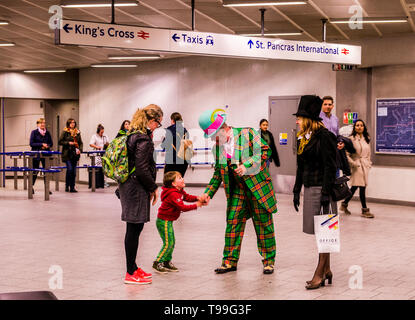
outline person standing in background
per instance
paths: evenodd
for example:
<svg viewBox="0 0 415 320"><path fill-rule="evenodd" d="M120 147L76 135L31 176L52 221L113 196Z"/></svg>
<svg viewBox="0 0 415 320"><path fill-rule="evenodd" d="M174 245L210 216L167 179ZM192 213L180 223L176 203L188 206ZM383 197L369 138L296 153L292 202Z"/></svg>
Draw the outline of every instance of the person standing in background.
<svg viewBox="0 0 415 320"><path fill-rule="evenodd" d="M30 137L30 141L31 151L51 151L51 147L53 146L53 142L50 134L46 127L45 118L39 118L36 123L38 128L32 131ZM38 154L37 156L33 157L33 169L39 169L41 162L42 164L42 168L46 169L45 168L45 158L41 158ZM36 170L33 174L33 187L37 179L38 172ZM49 192L51 194L53 193ZM33 192L34 194L34 189Z"/></svg>
<svg viewBox="0 0 415 320"><path fill-rule="evenodd" d="M62 160L66 165L67 169L66 174L66 182L65 191L68 192L75 193L78 191L75 189L76 171L77 163L80 159L80 155L83 149L83 144L80 131L76 128L77 124L74 119L71 118L67 120L66 125L60 137L59 141L59 145L62 145Z"/></svg>
<svg viewBox="0 0 415 320"><path fill-rule="evenodd" d="M165 149L165 164L164 173L172 171L178 171L184 179L184 177L188 167L188 162L185 160L177 156L177 152L179 151L182 139L188 139L189 135L186 129L183 125L183 120L181 114L177 112L171 113L171 125L166 130L166 136L161 145L162 148Z"/></svg>
<svg viewBox="0 0 415 320"><path fill-rule="evenodd" d="M108 136L104 132L104 127L101 123L97 127L96 134L93 135L90 140L90 145L94 150L101 151L105 150L109 144L109 140ZM104 182L105 184L104 176L102 168L102 164L101 156L96 156L96 160L95 165L101 167L96 169L96 188L104 188ZM92 171L89 171L89 188L93 187L92 186Z"/></svg>
<svg viewBox="0 0 415 320"><path fill-rule="evenodd" d="M369 218L374 218L374 216L367 207L366 202L366 188L368 184L368 174L372 165L371 158L370 137L365 124L363 120L358 119L354 125L352 134L350 138L353 142L353 146L356 152L351 155L348 151L347 156L351 169L351 178L350 182L352 187L351 188L352 195L344 200L341 204L340 210L347 214L351 214L347 207L349 202L358 188L359 188L359 195L362 207L362 217Z"/></svg>
<svg viewBox="0 0 415 320"><path fill-rule="evenodd" d="M127 132L128 132L130 128L130 123L132 123L128 120L124 120L122 124L118 133L117 132L116 138L117 138L123 135L127 134Z"/></svg>
<svg viewBox="0 0 415 320"><path fill-rule="evenodd" d="M323 123L327 129L331 132L337 137L339 134L339 121L336 115L335 115L331 113L334 107L334 99L330 96L325 96L322 98L322 102L323 100L321 111L319 117L321 118Z"/></svg>
<svg viewBox="0 0 415 320"><path fill-rule="evenodd" d="M260 122L260 126L261 138L267 142L267 143L270 147L272 152L271 157L267 162L268 169L269 167L271 162L273 161L276 167L280 167L280 162L275 142L273 135L269 130L268 132L268 127L269 125L268 120L264 119L263 118Z"/></svg>

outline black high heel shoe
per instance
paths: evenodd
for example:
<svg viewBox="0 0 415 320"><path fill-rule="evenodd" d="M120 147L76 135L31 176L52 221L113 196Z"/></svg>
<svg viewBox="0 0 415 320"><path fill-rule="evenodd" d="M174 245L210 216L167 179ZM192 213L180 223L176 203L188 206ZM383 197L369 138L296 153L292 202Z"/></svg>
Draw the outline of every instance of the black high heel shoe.
<svg viewBox="0 0 415 320"><path fill-rule="evenodd" d="M315 284L313 284L310 280L310 283L309 283L304 287L308 290L319 289L317 288L323 287L325 286L325 282L326 278L323 278L321 281Z"/></svg>
<svg viewBox="0 0 415 320"><path fill-rule="evenodd" d="M325 275L325 279L329 280L328 281L328 285L329 284L331 285L332 283L333 275L331 271L328 271ZM307 284L309 284L313 281L306 281Z"/></svg>

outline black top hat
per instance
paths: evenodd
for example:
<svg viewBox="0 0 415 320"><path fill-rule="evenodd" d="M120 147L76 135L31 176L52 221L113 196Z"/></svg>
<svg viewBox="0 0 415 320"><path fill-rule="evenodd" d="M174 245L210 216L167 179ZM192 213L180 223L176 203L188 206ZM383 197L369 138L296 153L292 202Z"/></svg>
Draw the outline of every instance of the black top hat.
<svg viewBox="0 0 415 320"><path fill-rule="evenodd" d="M321 121L323 119L319 117L322 107L323 101L319 96L313 95L303 95L305 96L301 96L301 99L298 108L297 113L293 114L294 115L298 117L299 116L309 118L313 120Z"/></svg>

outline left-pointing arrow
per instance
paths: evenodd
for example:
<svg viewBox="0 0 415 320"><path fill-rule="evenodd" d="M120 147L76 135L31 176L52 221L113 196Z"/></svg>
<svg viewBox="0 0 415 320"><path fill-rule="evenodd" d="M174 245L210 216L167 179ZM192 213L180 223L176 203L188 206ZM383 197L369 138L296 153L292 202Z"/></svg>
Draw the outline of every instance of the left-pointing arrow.
<svg viewBox="0 0 415 320"><path fill-rule="evenodd" d="M71 30L74 28L70 27L69 28L69 24L66 24L63 28L68 34L70 29Z"/></svg>
<svg viewBox="0 0 415 320"><path fill-rule="evenodd" d="M180 38L177 34L176 32L172 37L172 39L176 42L178 42L176 41L180 39Z"/></svg>

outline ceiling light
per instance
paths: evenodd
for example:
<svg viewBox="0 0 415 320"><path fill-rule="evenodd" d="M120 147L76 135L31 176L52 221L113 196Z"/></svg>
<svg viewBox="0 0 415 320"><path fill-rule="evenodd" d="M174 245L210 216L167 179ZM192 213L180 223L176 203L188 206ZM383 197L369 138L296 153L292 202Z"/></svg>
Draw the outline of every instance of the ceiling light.
<svg viewBox="0 0 415 320"><path fill-rule="evenodd" d="M4 43L0 42L0 47L8 47L15 46L15 44L13 43Z"/></svg>
<svg viewBox="0 0 415 320"><path fill-rule="evenodd" d="M76 1L65 1L61 3L61 7L68 8L100 8L111 7L112 5L111 1L106 1L94 2L90 0L85 0L81 1L80 0ZM115 1L114 7L125 7L138 6L138 1L134 0L119 0L119 2Z"/></svg>
<svg viewBox="0 0 415 320"><path fill-rule="evenodd" d="M277 33L264 33L264 36L297 36L302 35L302 32L281 32ZM262 34L260 33L253 33L251 34L240 34L238 35L245 36L255 37L258 36L262 36Z"/></svg>
<svg viewBox="0 0 415 320"><path fill-rule="evenodd" d="M98 68L128 68L137 67L137 65L133 64L93 64L95 65L91 65L91 67Z"/></svg>
<svg viewBox="0 0 415 320"><path fill-rule="evenodd" d="M108 59L111 60L151 60L160 59L160 56L158 55L133 55L129 56L108 56Z"/></svg>
<svg viewBox="0 0 415 320"><path fill-rule="evenodd" d="M359 20L350 20L350 18L338 19L330 19L330 23L335 24L339 24L358 23L403 23L408 22L407 17L401 18L403 17L397 18L384 18L376 17L370 18L366 17Z"/></svg>
<svg viewBox="0 0 415 320"><path fill-rule="evenodd" d="M279 6L286 5L302 5L307 4L307 1L274 1L254 0L245 1L237 0L223 0L223 6L228 7L233 7L254 6L272 6L277 5L275 6L281 5Z"/></svg>
<svg viewBox="0 0 415 320"><path fill-rule="evenodd" d="M57 70L24 70L24 73L65 73L66 71L67 70L59 69Z"/></svg>
<svg viewBox="0 0 415 320"><path fill-rule="evenodd" d="M0 21L0 26L3 25L9 25L9 22L5 21Z"/></svg>

